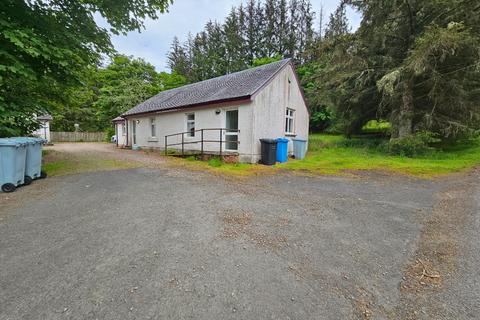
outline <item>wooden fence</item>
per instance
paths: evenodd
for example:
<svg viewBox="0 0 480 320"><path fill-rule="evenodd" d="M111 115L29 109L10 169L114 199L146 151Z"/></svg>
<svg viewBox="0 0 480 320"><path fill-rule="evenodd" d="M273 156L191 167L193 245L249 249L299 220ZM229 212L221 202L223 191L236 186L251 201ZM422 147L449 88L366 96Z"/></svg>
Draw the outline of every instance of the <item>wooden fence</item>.
<svg viewBox="0 0 480 320"><path fill-rule="evenodd" d="M105 142L105 132L51 132L51 141L54 142Z"/></svg>

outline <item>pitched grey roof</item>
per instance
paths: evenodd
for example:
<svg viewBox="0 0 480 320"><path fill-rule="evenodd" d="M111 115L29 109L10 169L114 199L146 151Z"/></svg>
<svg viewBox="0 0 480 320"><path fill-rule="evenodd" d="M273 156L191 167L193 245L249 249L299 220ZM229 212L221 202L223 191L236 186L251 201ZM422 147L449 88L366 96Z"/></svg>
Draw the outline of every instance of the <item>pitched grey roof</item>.
<svg viewBox="0 0 480 320"><path fill-rule="evenodd" d="M177 88L161 92L123 114L125 116L137 114L176 109L218 102L230 101L249 98L261 88L286 65L290 62L290 58L280 61L254 68L230 74Z"/></svg>
<svg viewBox="0 0 480 320"><path fill-rule="evenodd" d="M126 120L120 116L115 118L111 121L114 122L118 122Z"/></svg>
<svg viewBox="0 0 480 320"><path fill-rule="evenodd" d="M49 121L53 120L53 117L51 115L47 114L39 116L38 115L36 119L42 121Z"/></svg>

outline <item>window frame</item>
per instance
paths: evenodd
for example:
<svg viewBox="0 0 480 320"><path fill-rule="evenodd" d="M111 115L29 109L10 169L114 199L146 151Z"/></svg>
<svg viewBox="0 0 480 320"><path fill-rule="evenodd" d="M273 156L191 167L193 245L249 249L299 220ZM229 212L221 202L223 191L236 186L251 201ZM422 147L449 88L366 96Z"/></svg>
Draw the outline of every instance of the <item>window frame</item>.
<svg viewBox="0 0 480 320"><path fill-rule="evenodd" d="M122 132L122 136L126 136L126 126L125 122L123 123L122 124L120 128Z"/></svg>
<svg viewBox="0 0 480 320"><path fill-rule="evenodd" d="M191 113L186 113L185 116L185 132L187 132L186 137L189 138L195 138L195 132L196 120L195 113L193 112ZM189 123L193 123L193 130L189 130ZM189 116L193 116L193 119L189 119Z"/></svg>
<svg viewBox="0 0 480 320"><path fill-rule="evenodd" d="M285 117L285 134L291 134L289 135L295 134L295 109L291 108L286 108Z"/></svg>
<svg viewBox="0 0 480 320"><path fill-rule="evenodd" d="M150 132L151 138L156 138L157 132L156 123L156 119L155 117L151 117L150 120Z"/></svg>

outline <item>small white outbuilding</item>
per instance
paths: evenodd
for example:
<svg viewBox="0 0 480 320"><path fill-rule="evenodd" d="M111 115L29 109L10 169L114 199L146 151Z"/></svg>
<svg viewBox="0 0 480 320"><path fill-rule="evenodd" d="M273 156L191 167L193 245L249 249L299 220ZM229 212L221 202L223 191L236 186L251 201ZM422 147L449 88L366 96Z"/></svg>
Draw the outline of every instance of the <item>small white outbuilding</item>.
<svg viewBox="0 0 480 320"><path fill-rule="evenodd" d="M45 139L49 143L51 142L50 127L50 123L53 119L52 115L46 114L48 115L37 116L36 119L40 124L40 127L32 133L32 135Z"/></svg>
<svg viewBox="0 0 480 320"><path fill-rule="evenodd" d="M126 147L126 137L127 133L126 128L126 121L123 117L118 117L112 120L115 130L115 141L117 146L122 148Z"/></svg>
<svg viewBox="0 0 480 320"><path fill-rule="evenodd" d="M309 113L293 62L289 59L281 61L211 79L162 92L124 113L116 122L117 138L125 133L125 140L118 140L119 144L135 148L146 148L196 150L216 154L232 154L238 156L240 162L257 163L261 156L261 138L289 138L289 152L292 153L292 138L308 139L309 127Z"/></svg>

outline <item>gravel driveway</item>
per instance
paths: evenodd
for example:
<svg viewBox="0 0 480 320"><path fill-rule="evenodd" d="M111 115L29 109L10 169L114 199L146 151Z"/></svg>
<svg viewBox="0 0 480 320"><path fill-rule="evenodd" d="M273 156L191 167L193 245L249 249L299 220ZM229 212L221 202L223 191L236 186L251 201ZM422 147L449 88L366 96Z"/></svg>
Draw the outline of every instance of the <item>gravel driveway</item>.
<svg viewBox="0 0 480 320"><path fill-rule="evenodd" d="M8 195L0 194L0 319L364 319L473 319L480 313L479 252L478 172L431 181L374 173L362 174L356 178L334 177L307 177L285 174L236 179L164 167L159 159L158 166L116 171L107 171L50 178ZM112 157L130 156L131 151L112 151Z"/></svg>

